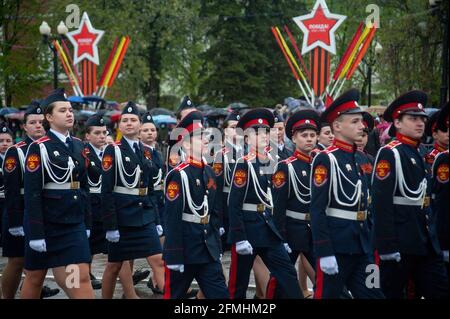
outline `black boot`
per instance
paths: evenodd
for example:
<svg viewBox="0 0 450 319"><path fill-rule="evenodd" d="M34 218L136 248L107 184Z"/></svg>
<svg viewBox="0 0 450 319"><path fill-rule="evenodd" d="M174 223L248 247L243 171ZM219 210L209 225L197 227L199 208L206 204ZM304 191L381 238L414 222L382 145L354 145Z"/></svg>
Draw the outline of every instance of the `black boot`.
<svg viewBox="0 0 450 319"><path fill-rule="evenodd" d="M44 285L41 292L40 299L48 298L57 295L60 291L60 289L59 288L55 288L53 289L45 285Z"/></svg>

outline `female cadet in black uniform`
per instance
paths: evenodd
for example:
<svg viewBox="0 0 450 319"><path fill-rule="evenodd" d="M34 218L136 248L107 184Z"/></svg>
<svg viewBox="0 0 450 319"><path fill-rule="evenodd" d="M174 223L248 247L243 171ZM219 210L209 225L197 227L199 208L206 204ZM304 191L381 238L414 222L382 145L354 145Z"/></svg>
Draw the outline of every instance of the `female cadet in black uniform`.
<svg viewBox="0 0 450 319"><path fill-rule="evenodd" d="M88 240L91 218L90 213L89 192L86 174L85 160L82 155L84 147L80 140L70 135L69 130L73 128L74 118L71 103L67 100L63 89L57 89L46 98L43 103L45 120L44 124L50 129L45 136L31 144L26 157L24 175L24 193L25 207L24 220L25 242L25 263L26 275L21 292L21 298L39 298L43 282L48 269L52 268L57 283L66 293L71 298L95 298L89 278L89 263L91 259Z"/></svg>
<svg viewBox="0 0 450 319"><path fill-rule="evenodd" d="M163 275L164 271L164 264L162 260L162 250L156 227L158 219L156 208L152 204L148 193L153 191L153 178L155 171L152 161L146 159L145 148L138 138L141 123L137 106L132 102L128 102L123 111L119 124L119 128L123 135L121 142L106 147L102 162L102 200L103 218L106 231L106 238L109 242L108 247L108 262L103 276L102 289L102 298L112 298L117 277L124 261L142 258L146 258L148 263L152 265L153 270L157 273L156 278L160 278L157 283L158 287L164 287Z"/></svg>

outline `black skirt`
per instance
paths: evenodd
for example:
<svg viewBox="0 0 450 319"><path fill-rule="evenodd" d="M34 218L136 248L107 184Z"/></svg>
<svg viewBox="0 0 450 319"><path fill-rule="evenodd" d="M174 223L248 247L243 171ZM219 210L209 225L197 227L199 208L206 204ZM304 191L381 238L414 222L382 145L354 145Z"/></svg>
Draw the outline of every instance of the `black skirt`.
<svg viewBox="0 0 450 319"><path fill-rule="evenodd" d="M116 243L108 242L108 262L119 262L123 261L143 258L162 253L162 249L157 232L155 223L150 223L141 227L123 227L119 226L120 240Z"/></svg>
<svg viewBox="0 0 450 319"><path fill-rule="evenodd" d="M45 224L45 237L47 252L40 253L31 249L29 245L29 240L25 238L26 242L25 249L25 269L30 270L36 270L52 268L74 264L91 263L91 253L89 247L89 243L84 222L76 224Z"/></svg>
<svg viewBox="0 0 450 319"><path fill-rule="evenodd" d="M92 255L101 254L107 254L108 252L108 246L106 238L106 232L104 228L103 223L101 222L94 221L92 227L90 235L89 242L91 253Z"/></svg>

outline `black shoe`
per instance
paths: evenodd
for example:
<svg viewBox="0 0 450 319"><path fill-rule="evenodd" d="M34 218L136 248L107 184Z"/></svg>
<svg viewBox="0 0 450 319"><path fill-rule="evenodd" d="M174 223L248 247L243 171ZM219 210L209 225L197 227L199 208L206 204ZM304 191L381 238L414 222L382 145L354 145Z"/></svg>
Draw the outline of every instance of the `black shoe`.
<svg viewBox="0 0 450 319"><path fill-rule="evenodd" d="M199 289L191 289L190 291L186 292L186 293L182 299L196 299L196 297L199 291Z"/></svg>
<svg viewBox="0 0 450 319"><path fill-rule="evenodd" d="M133 275L132 277L133 279L133 285L135 285L139 283L141 281L145 279L150 275L150 271L148 270L136 270Z"/></svg>
<svg viewBox="0 0 450 319"><path fill-rule="evenodd" d="M60 291L60 289L58 288L53 289L45 285L44 285L41 292L40 299L48 298L57 295Z"/></svg>
<svg viewBox="0 0 450 319"><path fill-rule="evenodd" d="M147 287L151 289L153 293L153 294L157 294L162 295L164 294L164 290L163 292L159 287L155 286L157 287L154 286L151 278L149 278L149 281L147 283Z"/></svg>
<svg viewBox="0 0 450 319"><path fill-rule="evenodd" d="M102 284L101 280L97 279L91 272L90 275L91 284L94 290L98 290L102 288Z"/></svg>

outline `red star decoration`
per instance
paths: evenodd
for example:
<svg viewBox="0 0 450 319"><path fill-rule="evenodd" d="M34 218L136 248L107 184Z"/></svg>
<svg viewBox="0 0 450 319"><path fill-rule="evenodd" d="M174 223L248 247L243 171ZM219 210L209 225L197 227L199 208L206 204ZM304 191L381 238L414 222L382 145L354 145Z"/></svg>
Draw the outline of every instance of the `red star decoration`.
<svg viewBox="0 0 450 319"><path fill-rule="evenodd" d="M308 46L312 44L317 41L321 41L327 45L331 45L330 36L330 31L333 27L338 21L340 19L331 19L326 17L321 6L319 6L314 15L311 19L305 20L302 22L309 31L308 35L307 44Z"/></svg>
<svg viewBox="0 0 450 319"><path fill-rule="evenodd" d="M93 57L94 57L94 50L93 48L95 41L99 35L100 34L89 32L89 31L86 24L83 24L81 32L78 34L73 36L73 38L77 41L78 45L78 47L77 58L78 58L85 53Z"/></svg>

